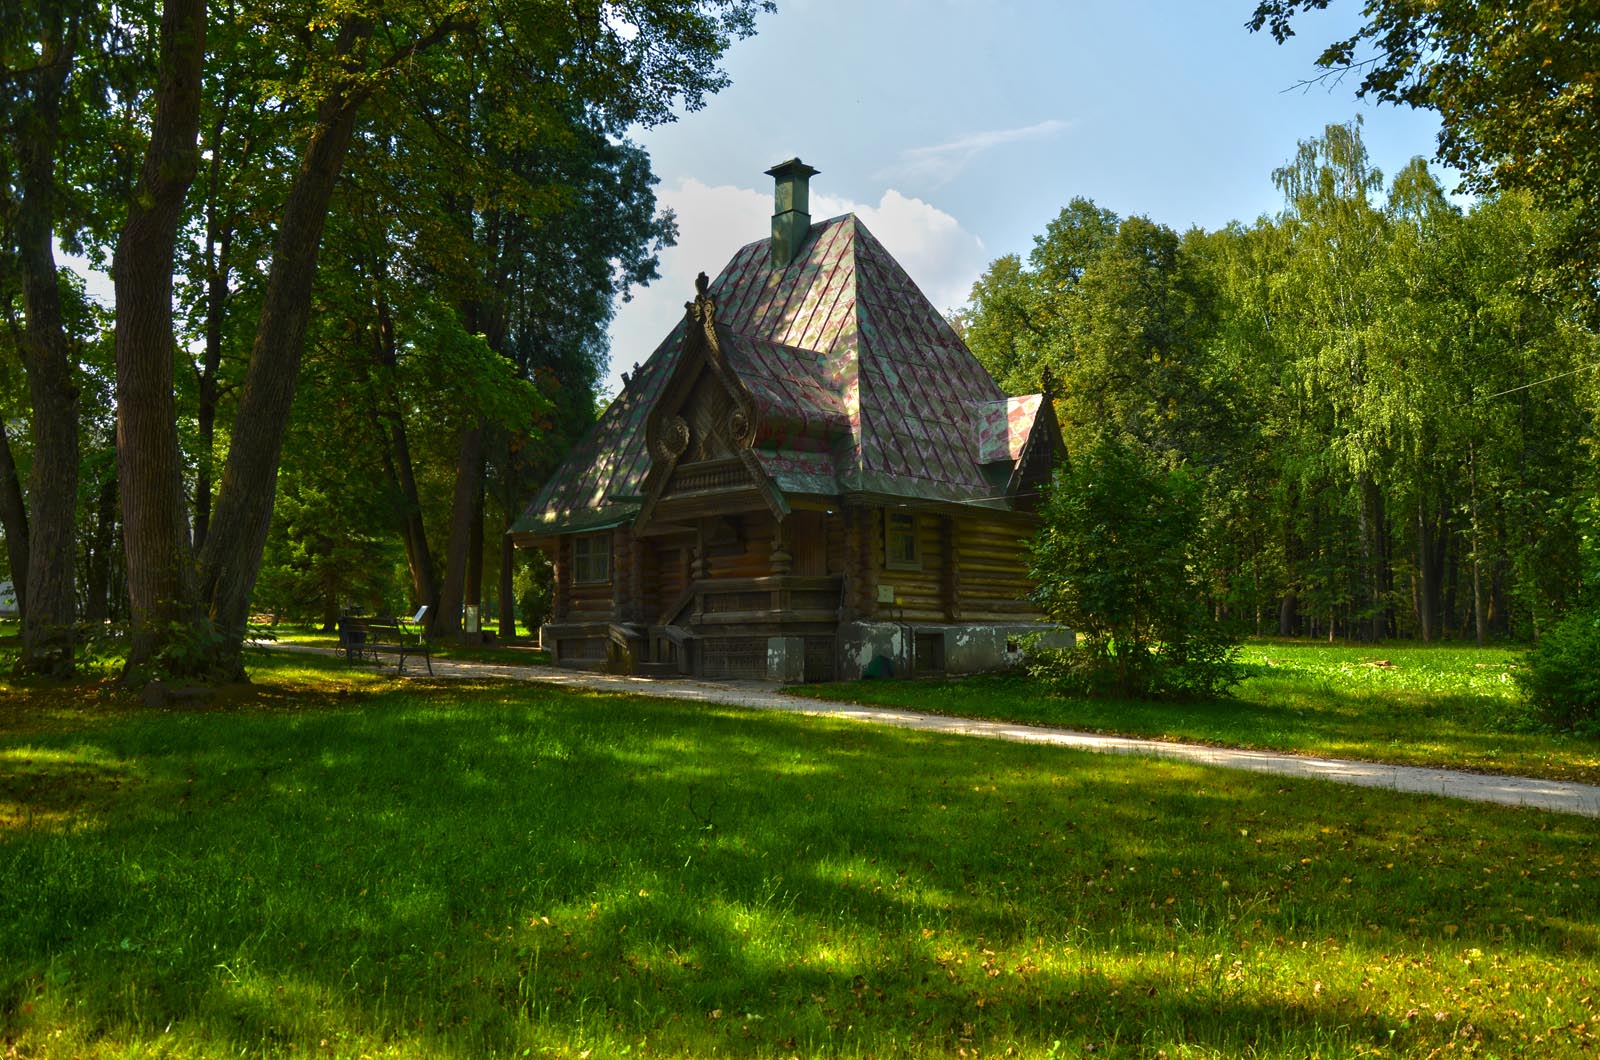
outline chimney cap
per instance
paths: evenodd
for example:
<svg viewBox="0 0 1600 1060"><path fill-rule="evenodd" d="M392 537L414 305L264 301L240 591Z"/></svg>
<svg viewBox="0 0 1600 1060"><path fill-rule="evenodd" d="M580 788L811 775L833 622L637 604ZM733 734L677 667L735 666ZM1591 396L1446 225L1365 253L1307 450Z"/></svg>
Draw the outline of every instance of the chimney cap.
<svg viewBox="0 0 1600 1060"><path fill-rule="evenodd" d="M765 174L780 180L787 178L797 178L807 179L812 176L817 175L820 171L804 163L797 156L786 161L781 162L767 170Z"/></svg>

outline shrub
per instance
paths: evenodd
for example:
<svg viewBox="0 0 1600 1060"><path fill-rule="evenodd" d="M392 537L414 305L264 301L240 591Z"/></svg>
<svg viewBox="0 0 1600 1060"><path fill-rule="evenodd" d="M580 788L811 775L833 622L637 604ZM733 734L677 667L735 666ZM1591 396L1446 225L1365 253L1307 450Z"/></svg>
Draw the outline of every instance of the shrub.
<svg viewBox="0 0 1600 1060"><path fill-rule="evenodd" d="M1600 606L1574 611L1544 634L1525 658L1525 668L1518 672L1517 679L1535 713L1544 722L1561 729L1586 731L1600 736Z"/></svg>
<svg viewBox="0 0 1600 1060"><path fill-rule="evenodd" d="M1058 689L1079 694L1149 697L1217 695L1238 680L1238 640L1216 622L1204 605L1189 558L1199 523L1199 487L1184 471L1163 471L1148 456L1108 438L1058 475L1041 512L1043 523L1031 546L1031 573L1039 586L1033 596L1050 618L1076 629L1081 644L1073 650L1036 652L1035 675Z"/></svg>

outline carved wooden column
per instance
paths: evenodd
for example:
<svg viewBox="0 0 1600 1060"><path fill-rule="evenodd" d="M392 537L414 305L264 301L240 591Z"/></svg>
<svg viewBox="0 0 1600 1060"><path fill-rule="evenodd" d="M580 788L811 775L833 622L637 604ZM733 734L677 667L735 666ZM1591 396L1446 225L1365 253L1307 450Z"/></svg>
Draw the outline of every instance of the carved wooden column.
<svg viewBox="0 0 1600 1060"><path fill-rule="evenodd" d="M771 572L776 575L787 575L792 571L793 557L789 548L790 520L785 518L775 519L775 526L770 557Z"/></svg>
<svg viewBox="0 0 1600 1060"><path fill-rule="evenodd" d="M706 549L705 520L701 519L696 522L695 538L692 548L692 555L690 567L690 577L692 581L698 581L706 577L708 568Z"/></svg>
<svg viewBox="0 0 1600 1060"><path fill-rule="evenodd" d="M569 537L561 536L556 538L551 554L551 560L553 567L551 617L553 621L564 621L569 613L570 605L570 587L571 581L570 560L571 550Z"/></svg>
<svg viewBox="0 0 1600 1060"><path fill-rule="evenodd" d="M955 518L949 515L940 516L940 534L942 570L941 585L942 604L947 621L955 621L961 619L960 594L960 560L958 544L958 530Z"/></svg>

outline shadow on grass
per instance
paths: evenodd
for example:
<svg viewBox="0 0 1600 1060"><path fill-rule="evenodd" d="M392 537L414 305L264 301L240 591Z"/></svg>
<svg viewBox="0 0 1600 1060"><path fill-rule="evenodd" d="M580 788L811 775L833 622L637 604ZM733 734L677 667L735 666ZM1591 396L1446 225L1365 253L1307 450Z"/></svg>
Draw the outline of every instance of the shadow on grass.
<svg viewBox="0 0 1600 1060"><path fill-rule="evenodd" d="M1417 1017L1418 999L1472 991L1473 959L1505 972L1537 963L1541 986L1516 985L1506 1004L1541 1005L1560 969L1592 965L1597 943L1586 913L1599 897L1593 823L1224 773L1186 764L1132 761L666 703L514 687L419 684L376 692L357 709L129 713L120 723L30 738L28 751L58 791L80 784L83 763L118 762L139 778L87 826L0 832L0 1025L25 1041L56 1025L116 1044L152 1039L169 1023L200 1052L399 1042L418 1055L639 1050L731 1054L949 1055L962 1050L1044 1052L1058 1039L1075 1052L1139 1056L1184 1046L1227 1054L1442 1047L1462 1022ZM1518 1033L1507 1011L1473 1018L1477 1038Z"/></svg>

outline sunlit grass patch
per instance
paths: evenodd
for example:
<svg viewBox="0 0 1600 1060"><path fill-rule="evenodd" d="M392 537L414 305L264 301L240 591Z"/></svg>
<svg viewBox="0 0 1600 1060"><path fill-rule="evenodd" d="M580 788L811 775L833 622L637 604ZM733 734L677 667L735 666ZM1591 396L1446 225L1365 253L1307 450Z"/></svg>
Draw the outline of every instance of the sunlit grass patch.
<svg viewBox="0 0 1600 1060"><path fill-rule="evenodd" d="M1229 698L1196 702L1097 701L1053 695L1022 674L951 680L859 682L793 688L798 695L960 715L1200 743L1600 783L1600 741L1540 731L1529 719L1512 676L1520 664L1519 650L1448 645L1349 646L1263 640L1247 645L1242 656L1248 676Z"/></svg>
<svg viewBox="0 0 1600 1060"><path fill-rule="evenodd" d="M1591 821L1223 772L1185 763L1127 760L799 718L511 685L378 680L363 689L336 664L264 657L258 704L210 710L98 714L80 729L0 737L0 763L106 764L136 775L85 827L0 831L0 1027L21 1055L621 1056L1122 1056L1593 1055L1597 825Z"/></svg>

